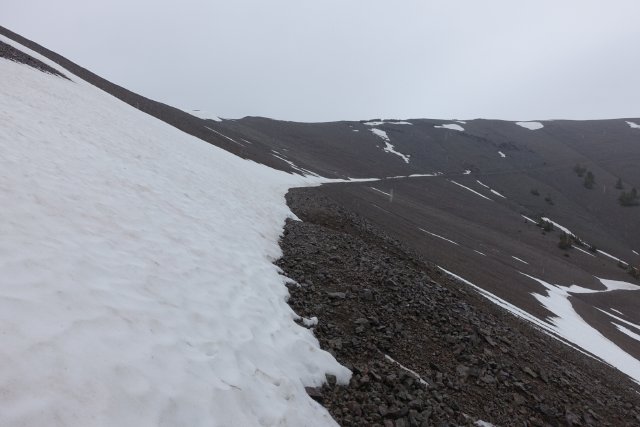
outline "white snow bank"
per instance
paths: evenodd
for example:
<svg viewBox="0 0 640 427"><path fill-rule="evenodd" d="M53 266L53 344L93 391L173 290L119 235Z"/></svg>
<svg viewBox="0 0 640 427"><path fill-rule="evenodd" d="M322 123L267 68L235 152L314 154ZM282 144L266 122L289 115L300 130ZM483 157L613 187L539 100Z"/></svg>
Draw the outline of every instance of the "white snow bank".
<svg viewBox="0 0 640 427"><path fill-rule="evenodd" d="M498 151L498 153L500 156L500 157L504 158L508 157L501 151Z"/></svg>
<svg viewBox="0 0 640 427"><path fill-rule="evenodd" d="M605 291L596 291L574 285L567 287L553 285L532 276L521 273L539 283L547 289L546 295L533 293L532 295L548 310L552 312L556 317L549 319L551 328L557 335L587 351L631 377L636 381L640 383L640 362L619 347L586 322L574 309L569 299L571 293L584 293L607 292ZM598 279L607 287L607 291L618 289L638 290L640 287L624 282Z"/></svg>
<svg viewBox="0 0 640 427"><path fill-rule="evenodd" d="M483 198L488 200L493 201L493 200L472 189L457 182L453 180L449 180L450 182L463 188Z"/></svg>
<svg viewBox="0 0 640 427"><path fill-rule="evenodd" d="M379 129L370 129L372 133L381 138L385 143L384 151L390 153L397 155L403 159L405 163L409 163L410 155L405 155L395 150L395 148L390 142L390 140L386 132Z"/></svg>
<svg viewBox="0 0 640 427"><path fill-rule="evenodd" d="M457 124L444 124L440 125L435 125L434 128L439 128L453 130L460 131L464 131L464 129L461 125Z"/></svg>
<svg viewBox="0 0 640 427"><path fill-rule="evenodd" d="M640 129L640 125L635 123L636 122L627 121L626 122L629 126L629 127L633 128Z"/></svg>
<svg viewBox="0 0 640 427"><path fill-rule="evenodd" d="M303 387L322 384L325 372L336 373L340 382L347 382L350 373L319 347L311 332L293 322L297 317L285 301L288 293L278 268L271 263L282 254L277 243L285 218L291 215L283 197L289 187L309 184L310 180L280 172L234 156L151 117L69 74L74 82L43 73L28 66L0 59L0 230L0 393L3 397L0 425L97 426L113 425L136 426L309 425L335 425L327 411L308 397Z"/></svg>
<svg viewBox="0 0 640 427"><path fill-rule="evenodd" d="M422 228L420 228L418 229L428 234L433 236L451 243L455 245L459 245L458 243L452 240L446 238L437 234L433 233Z"/></svg>
<svg viewBox="0 0 640 427"><path fill-rule="evenodd" d="M536 130L540 129L544 127L542 123L538 122L516 122L515 124L524 128L531 130Z"/></svg>

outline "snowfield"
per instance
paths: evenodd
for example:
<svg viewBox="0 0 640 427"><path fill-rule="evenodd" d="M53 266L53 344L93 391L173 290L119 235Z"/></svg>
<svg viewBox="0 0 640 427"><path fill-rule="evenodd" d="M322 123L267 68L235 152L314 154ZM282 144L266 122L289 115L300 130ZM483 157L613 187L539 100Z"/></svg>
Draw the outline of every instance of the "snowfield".
<svg viewBox="0 0 640 427"><path fill-rule="evenodd" d="M277 426L336 425L325 409L308 397L303 387L323 384L326 372L336 374L339 382L347 382L351 373L320 347L311 332L293 321L298 318L287 304L286 279L272 263L281 253L277 242L286 218L292 216L283 197L288 188L319 182L274 170L240 158L186 134L131 107L68 73L73 82L37 71L27 66L0 59L0 254L0 392L2 399L0 426ZM6 40L23 51L32 52Z"/></svg>

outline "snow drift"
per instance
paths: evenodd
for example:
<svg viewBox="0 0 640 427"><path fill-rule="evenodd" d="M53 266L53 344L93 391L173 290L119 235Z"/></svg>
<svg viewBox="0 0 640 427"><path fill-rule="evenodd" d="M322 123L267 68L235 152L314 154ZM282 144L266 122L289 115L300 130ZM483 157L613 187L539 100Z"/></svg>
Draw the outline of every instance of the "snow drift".
<svg viewBox="0 0 640 427"><path fill-rule="evenodd" d="M289 187L309 184L309 180L241 159L140 112L68 73L73 82L0 58L0 230L0 391L2 398L1 425L117 426L334 425L327 411L308 397L303 386L322 384L326 371L337 375L340 382L349 380L349 372L319 347L311 332L293 322L296 316L286 303L285 279L271 262L281 255L277 241L289 212L283 196ZM47 60L17 45L23 51Z"/></svg>

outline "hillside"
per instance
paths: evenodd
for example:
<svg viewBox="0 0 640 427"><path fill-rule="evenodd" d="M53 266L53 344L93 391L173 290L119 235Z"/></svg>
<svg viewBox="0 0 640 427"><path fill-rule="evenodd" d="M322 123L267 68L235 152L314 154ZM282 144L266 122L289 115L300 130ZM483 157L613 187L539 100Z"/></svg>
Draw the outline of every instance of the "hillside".
<svg viewBox="0 0 640 427"><path fill-rule="evenodd" d="M331 416L342 425L488 425L481 423L537 425L634 425L640 421L637 385L640 380L640 283L632 267L640 265L640 206L621 206L620 195L640 186L640 119L520 122L481 120L378 119L358 122L298 123L250 117L237 120L203 119L128 91L0 26L0 54L3 126L0 137L4 152L0 185L6 238L2 240L2 324L6 331L0 384L13 409L2 413L4 425L37 424L56 418L59 425L114 423L129 425L308 425L333 424ZM571 248L559 248L563 232L574 236Z"/></svg>

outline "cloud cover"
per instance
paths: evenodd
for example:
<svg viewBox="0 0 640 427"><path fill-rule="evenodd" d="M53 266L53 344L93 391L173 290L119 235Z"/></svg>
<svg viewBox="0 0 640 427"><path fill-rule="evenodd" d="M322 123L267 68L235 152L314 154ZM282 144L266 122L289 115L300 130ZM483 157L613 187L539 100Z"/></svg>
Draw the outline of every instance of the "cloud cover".
<svg viewBox="0 0 640 427"><path fill-rule="evenodd" d="M640 84L640 56L634 53L640 36L640 3L630 0L598 1L455 1L308 0L169 1L163 0L62 1L24 0L3 6L3 25L58 52L113 81L142 94L182 108L208 110L227 118L257 115L300 121L319 121L381 117L394 118L496 118L516 120L559 118L587 119L640 116Z"/></svg>

